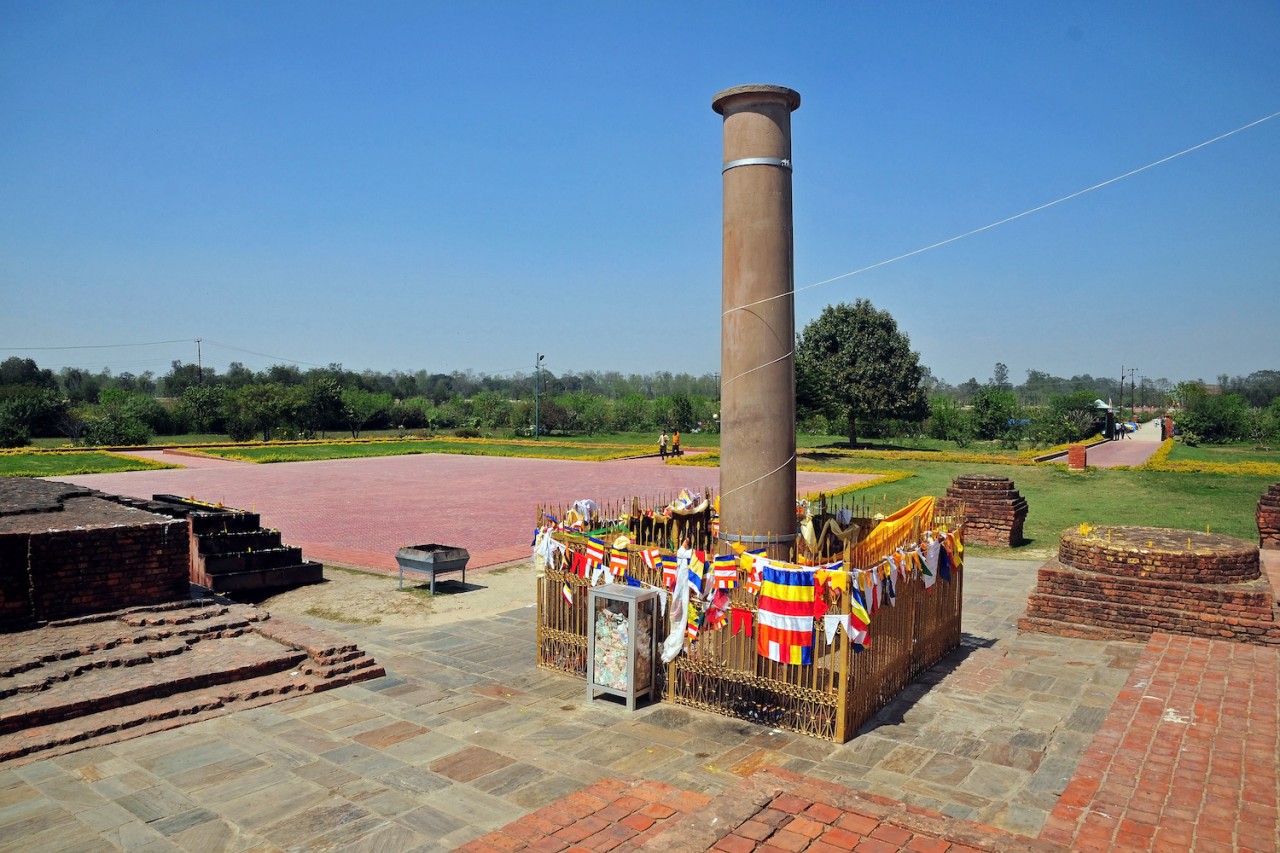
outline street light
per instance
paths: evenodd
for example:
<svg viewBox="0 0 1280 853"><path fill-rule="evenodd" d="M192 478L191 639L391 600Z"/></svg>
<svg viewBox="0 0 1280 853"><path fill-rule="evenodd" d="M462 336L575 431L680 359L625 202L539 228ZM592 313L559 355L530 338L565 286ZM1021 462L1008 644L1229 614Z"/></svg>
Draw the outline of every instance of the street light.
<svg viewBox="0 0 1280 853"><path fill-rule="evenodd" d="M539 440L540 434L539 411L539 397L540 375L541 363L545 356L541 353L536 354L534 383L535 403L535 413L534 434L535 440Z"/></svg>

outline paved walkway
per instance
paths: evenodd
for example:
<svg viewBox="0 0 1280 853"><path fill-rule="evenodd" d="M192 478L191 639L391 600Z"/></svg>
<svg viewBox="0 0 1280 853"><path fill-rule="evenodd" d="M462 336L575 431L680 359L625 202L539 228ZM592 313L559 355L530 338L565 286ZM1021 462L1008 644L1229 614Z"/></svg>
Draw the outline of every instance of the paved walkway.
<svg viewBox="0 0 1280 853"><path fill-rule="evenodd" d="M673 497L682 489L718 488L720 469L666 465L655 459L585 462L434 454L274 464L212 463L164 453L161 460L200 467L65 477L61 480L109 492L146 498L163 492L259 512L264 526L280 529L284 543L302 548L306 558L322 562L394 570L396 550L410 544L437 543L466 547L472 556L468 568L480 568L530 556L535 507L540 503L567 505L582 497L611 502L630 498ZM798 472L799 494L833 490L874 475Z"/></svg>
<svg viewBox="0 0 1280 853"><path fill-rule="evenodd" d="M890 703L848 744L839 745L662 703L630 713L612 700L586 701L583 681L537 669L532 656L533 605L467 623L411 628L341 627L386 667L386 677L66 755L0 763L0 850L416 850L682 850L1043 850L1277 850L1277 651L1158 634L1148 645L1018 634L1014 626L1035 576L1033 563L971 558L965 570L964 646Z"/></svg>
<svg viewBox="0 0 1280 853"><path fill-rule="evenodd" d="M1140 424L1137 431L1125 438L1103 442L1088 448L1088 465L1101 468L1142 465L1158 450L1162 441L1159 422L1154 420Z"/></svg>

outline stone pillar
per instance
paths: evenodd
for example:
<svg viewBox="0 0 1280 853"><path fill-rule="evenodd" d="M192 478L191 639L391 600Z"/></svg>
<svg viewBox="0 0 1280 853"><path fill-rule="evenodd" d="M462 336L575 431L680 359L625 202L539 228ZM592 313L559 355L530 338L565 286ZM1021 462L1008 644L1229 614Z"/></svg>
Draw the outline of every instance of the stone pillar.
<svg viewBox="0 0 1280 853"><path fill-rule="evenodd" d="M767 548L772 556L788 555L795 545L796 517L793 237L790 114L801 104L798 92L770 84L729 88L715 95L711 107L723 117L723 216L721 446L721 538Z"/></svg>
<svg viewBox="0 0 1280 853"><path fill-rule="evenodd" d="M1082 444L1073 444L1068 447L1068 469L1074 471L1084 471L1087 467L1087 447Z"/></svg>

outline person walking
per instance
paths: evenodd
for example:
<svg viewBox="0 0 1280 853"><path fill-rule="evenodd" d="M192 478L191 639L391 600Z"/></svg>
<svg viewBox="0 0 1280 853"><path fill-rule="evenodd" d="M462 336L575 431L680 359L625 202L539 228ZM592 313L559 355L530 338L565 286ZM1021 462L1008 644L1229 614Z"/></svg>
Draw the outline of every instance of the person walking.
<svg viewBox="0 0 1280 853"><path fill-rule="evenodd" d="M672 456L677 457L681 456L680 441L680 433L678 429L674 431L672 438Z"/></svg>
<svg viewBox="0 0 1280 853"><path fill-rule="evenodd" d="M659 451L661 459L665 461L667 454L668 437L664 429L661 433L658 442Z"/></svg>

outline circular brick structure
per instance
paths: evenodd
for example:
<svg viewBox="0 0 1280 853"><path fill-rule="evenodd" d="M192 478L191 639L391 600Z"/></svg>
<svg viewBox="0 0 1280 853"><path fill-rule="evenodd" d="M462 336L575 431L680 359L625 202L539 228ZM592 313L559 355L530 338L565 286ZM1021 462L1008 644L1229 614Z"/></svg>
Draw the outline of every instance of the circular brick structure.
<svg viewBox="0 0 1280 853"><path fill-rule="evenodd" d="M975 544L1008 547L1020 544L1023 539L1023 528L1028 509L1027 501L1017 490L1013 481L1006 477L984 474L970 474L957 476L946 492L946 498L963 502L965 521L965 542Z"/></svg>
<svg viewBox="0 0 1280 853"><path fill-rule="evenodd" d="M1259 534L1259 543L1261 548L1271 550L1280 548L1280 482L1270 486L1267 492L1260 499L1257 507L1256 518Z"/></svg>
<svg viewBox="0 0 1280 853"><path fill-rule="evenodd" d="M1197 584L1232 584L1257 579L1261 575L1258 546L1233 537L1172 529L1144 527L1098 527L1090 530L1087 536L1074 527L1061 534L1058 561L1065 565L1106 575Z"/></svg>

